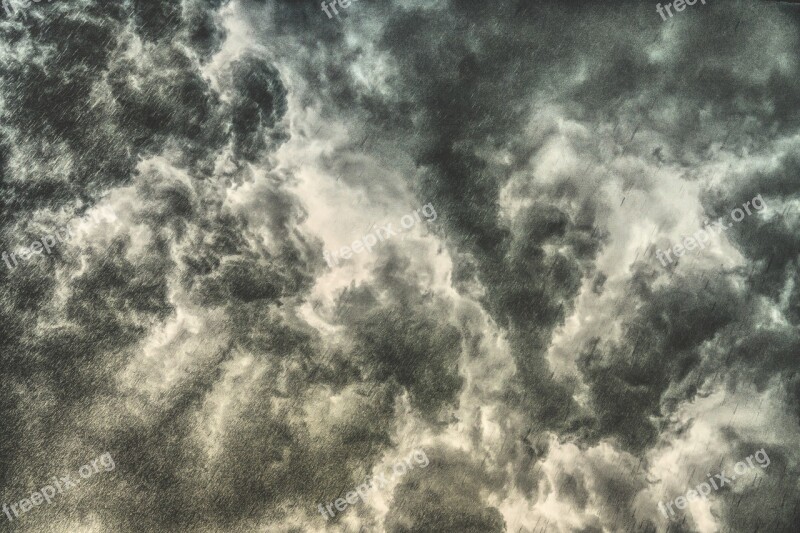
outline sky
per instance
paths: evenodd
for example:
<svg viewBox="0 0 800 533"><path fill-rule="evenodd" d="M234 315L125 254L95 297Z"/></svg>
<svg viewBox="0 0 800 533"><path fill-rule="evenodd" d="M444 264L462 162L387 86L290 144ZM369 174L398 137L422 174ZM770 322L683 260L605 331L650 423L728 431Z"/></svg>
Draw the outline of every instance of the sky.
<svg viewBox="0 0 800 533"><path fill-rule="evenodd" d="M800 373L800 7L784 2L707 0L679 6L642 1L426 0L355 0L336 9L314 0L59 0L0 8L0 477L1 530L44 533L173 532L602 533L795 531L800 515ZM51 501L35 505L34 493L69 473L80 482ZM115 465L84 477L79 468L106 453ZM388 480L352 502L346 496L380 473Z"/></svg>

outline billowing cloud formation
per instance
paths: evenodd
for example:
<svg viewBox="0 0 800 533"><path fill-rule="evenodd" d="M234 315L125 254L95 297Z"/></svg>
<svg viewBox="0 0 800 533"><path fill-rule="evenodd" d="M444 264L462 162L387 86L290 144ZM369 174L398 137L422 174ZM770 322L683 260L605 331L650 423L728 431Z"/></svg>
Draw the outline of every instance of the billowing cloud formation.
<svg viewBox="0 0 800 533"><path fill-rule="evenodd" d="M30 5L25 16L1 21L0 247L18 263L0 266L0 416L0 493L8 504L107 451L118 468L86 482L69 497L25 513L10 525L23 531L345 531L363 527L389 531L790 531L797 520L798 425L800 421L798 243L799 16L794 8L776 3L698 3L663 22L650 5L527 2L355 2L330 20L315 2L164 0L111 3L84 0ZM772 463L682 510L672 523L657 507L763 447ZM332 518L319 511L416 448L425 449L432 462ZM325 265L323 250L337 250L429 203L439 215L335 266ZM759 194L765 205L665 266L655 256ZM65 225L73 236L48 253L21 258L19 249Z"/></svg>

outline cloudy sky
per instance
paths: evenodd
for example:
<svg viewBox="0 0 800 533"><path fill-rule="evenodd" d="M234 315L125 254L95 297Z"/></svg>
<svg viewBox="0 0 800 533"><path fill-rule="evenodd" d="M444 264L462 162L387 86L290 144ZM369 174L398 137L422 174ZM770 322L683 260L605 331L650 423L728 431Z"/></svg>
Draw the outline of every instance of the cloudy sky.
<svg viewBox="0 0 800 533"><path fill-rule="evenodd" d="M0 333L0 503L10 505L107 452L117 466L20 515L0 515L0 530L43 533L236 532L540 533L797 531L800 500L800 107L800 8L785 2L700 1L661 19L654 2L414 0L356 0L329 17L316 0L60 0L0 11ZM431 459L332 517L318 511L416 451ZM658 508L759 451L770 459L669 515ZM341 248L372 239L389 223L396 233L353 255ZM19 253L44 238L55 241L50 252ZM70 238L49 239L63 227Z"/></svg>

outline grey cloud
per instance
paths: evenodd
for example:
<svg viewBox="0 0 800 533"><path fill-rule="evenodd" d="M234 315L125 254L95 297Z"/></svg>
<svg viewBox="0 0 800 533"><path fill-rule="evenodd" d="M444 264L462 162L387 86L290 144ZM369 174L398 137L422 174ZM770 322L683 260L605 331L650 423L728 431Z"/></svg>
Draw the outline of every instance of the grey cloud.
<svg viewBox="0 0 800 533"><path fill-rule="evenodd" d="M497 509L484 503L479 492L482 482L479 475L480 469L468 458L457 452L448 450L440 450L435 455L429 452L430 463L426 468L409 472L394 493L395 503L387 518L386 530L395 533L407 533L424 528L428 528L443 531L485 532L498 533L506 531L506 524Z"/></svg>
<svg viewBox="0 0 800 533"><path fill-rule="evenodd" d="M342 519L324 522L315 505L341 497L408 440L425 437L431 464L404 477L391 497L387 516L367 504L351 517L391 531L533 531L537 527L511 509L556 503L571 510L554 528L593 531L658 527L660 518L642 503L659 458L704 422L738 455L767 446L772 462L760 486L719 493L714 515L722 529L788 531L796 514L789 485L799 461L788 446L800 404L797 365L796 195L797 14L784 5L745 3L694 5L666 23L642 3L450 2L355 2L338 20L328 20L315 2L136 1L120 4L87 1L33 5L33 17L0 23L4 46L0 64L3 130L0 134L0 249L7 250L93 210L114 213L115 221L84 224L80 237L44 260L13 271L0 267L0 362L3 366L0 492L10 502L55 471L69 471L108 450L118 467L76 499L31 515L24 528L77 528L88 512L105 531L336 530ZM341 281L350 271L325 269L323 233L355 228L361 207L346 204L363 193L370 205L399 206L409 191L439 214L427 237L435 254L409 237L374 251L354 282ZM662 270L652 256L652 227L668 233L699 214L717 219L759 193L771 209L732 226L724 237L741 257L724 257L736 266L713 265L725 248ZM742 420L673 422L708 396L711 385L734 396L749 386L774 398L769 443L756 443ZM546 479L542 471L561 446L574 446L576 468ZM326 130L298 138L312 116ZM338 228L326 228L325 208L337 209ZM691 517L671 530L698 530ZM593 460L599 449L623 461ZM674 207L673 199L688 197L698 202Z"/></svg>

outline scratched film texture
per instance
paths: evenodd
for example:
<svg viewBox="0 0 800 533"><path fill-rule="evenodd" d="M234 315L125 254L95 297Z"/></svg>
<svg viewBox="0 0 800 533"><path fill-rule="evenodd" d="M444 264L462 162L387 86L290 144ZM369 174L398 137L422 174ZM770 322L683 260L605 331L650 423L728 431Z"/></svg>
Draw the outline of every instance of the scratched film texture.
<svg viewBox="0 0 800 533"><path fill-rule="evenodd" d="M27 532L653 532L789 532L797 529L800 416L800 10L785 3L706 0L662 21L653 2L360 0L328 19L317 0L77 0L32 4L0 22L0 250L10 252L67 225L74 237L12 269L0 265L0 503L12 503L107 451L117 466L11 522L0 514L0 530ZM763 447L772 462L668 519L656 507ZM430 462L326 521L318 510L415 449L425 450ZM767 206L665 267L654 252L665 249L759 194ZM322 257L429 203L438 216L330 268Z"/></svg>

